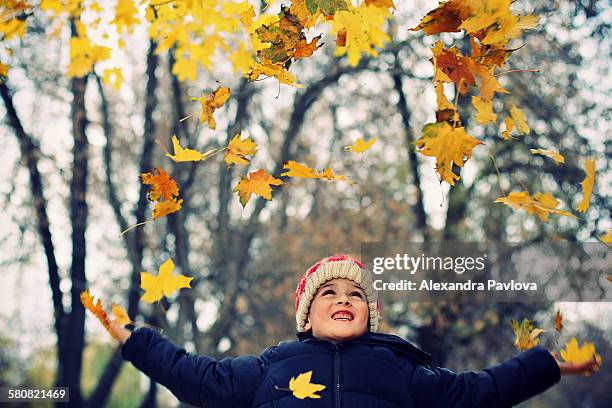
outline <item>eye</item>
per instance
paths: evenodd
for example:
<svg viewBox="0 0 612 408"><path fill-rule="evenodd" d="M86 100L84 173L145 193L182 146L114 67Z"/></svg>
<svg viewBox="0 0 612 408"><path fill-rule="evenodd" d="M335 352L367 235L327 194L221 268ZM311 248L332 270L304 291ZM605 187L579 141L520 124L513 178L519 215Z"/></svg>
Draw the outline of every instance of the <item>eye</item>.
<svg viewBox="0 0 612 408"><path fill-rule="evenodd" d="M351 296L356 296L360 298L362 298L363 297L361 293L356 291L354 292L353 293L352 291Z"/></svg>
<svg viewBox="0 0 612 408"><path fill-rule="evenodd" d="M322 296L324 296L328 294L332 294L336 293L334 291L330 289L327 289L323 291Z"/></svg>

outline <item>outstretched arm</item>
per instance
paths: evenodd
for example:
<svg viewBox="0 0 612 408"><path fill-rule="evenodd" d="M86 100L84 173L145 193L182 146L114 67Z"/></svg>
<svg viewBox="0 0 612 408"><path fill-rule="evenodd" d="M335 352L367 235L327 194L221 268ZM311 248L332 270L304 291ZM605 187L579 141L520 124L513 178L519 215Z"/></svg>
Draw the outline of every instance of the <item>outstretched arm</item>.
<svg viewBox="0 0 612 408"><path fill-rule="evenodd" d="M521 353L501 364L486 368L480 372L470 372L456 373L444 368L427 368L419 365L414 371L412 385L419 396L418 401L421 407L511 407L544 391L560 380L561 372L558 363L550 353L540 346Z"/></svg>
<svg viewBox="0 0 612 408"><path fill-rule="evenodd" d="M131 333L124 328L113 328L123 345L122 352L124 359L131 361L134 366L156 381L165 386L180 400L194 405L219 407L250 406L263 376L263 372L271 349L266 350L259 356L244 356L217 361L209 357L189 354L155 331L147 328L140 328Z"/></svg>

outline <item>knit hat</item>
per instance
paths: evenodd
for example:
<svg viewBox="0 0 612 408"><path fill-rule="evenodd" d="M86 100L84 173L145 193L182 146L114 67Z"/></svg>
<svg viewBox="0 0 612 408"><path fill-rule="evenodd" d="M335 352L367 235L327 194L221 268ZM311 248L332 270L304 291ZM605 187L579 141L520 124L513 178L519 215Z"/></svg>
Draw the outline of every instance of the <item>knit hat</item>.
<svg viewBox="0 0 612 408"><path fill-rule="evenodd" d="M338 254L320 260L308 269L301 278L297 286L295 300L297 332L304 332L304 328L309 311L311 303L319 287L323 285L327 281L338 278L343 278L351 280L358 284L365 292L369 308L369 331L374 332L378 330L380 315L380 306L377 291L374 289L372 276L369 270L359 261L347 255Z"/></svg>

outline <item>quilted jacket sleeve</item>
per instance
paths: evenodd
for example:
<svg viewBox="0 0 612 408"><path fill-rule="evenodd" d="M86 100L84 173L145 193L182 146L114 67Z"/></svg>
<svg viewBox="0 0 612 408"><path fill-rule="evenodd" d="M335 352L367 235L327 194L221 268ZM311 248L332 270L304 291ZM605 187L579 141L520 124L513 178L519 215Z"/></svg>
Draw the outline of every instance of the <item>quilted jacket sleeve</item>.
<svg viewBox="0 0 612 408"><path fill-rule="evenodd" d="M468 372L456 373L444 368L430 368L420 365L415 368L412 374L412 387L415 391L415 399L420 407L511 407L544 391L560 380L560 370L557 363L551 354L542 347L538 346L532 349L518 354L514 357L500 364L487 368L480 372Z"/></svg>
<svg viewBox="0 0 612 408"><path fill-rule="evenodd" d="M137 368L157 382L167 387L179 400L193 405L210 407L233 407L250 406L261 381L270 355L274 347L268 348L258 356L242 356L234 358L225 358L219 361L209 357L190 354L157 332L147 328L139 328L133 332L122 348L122 356Z"/></svg>

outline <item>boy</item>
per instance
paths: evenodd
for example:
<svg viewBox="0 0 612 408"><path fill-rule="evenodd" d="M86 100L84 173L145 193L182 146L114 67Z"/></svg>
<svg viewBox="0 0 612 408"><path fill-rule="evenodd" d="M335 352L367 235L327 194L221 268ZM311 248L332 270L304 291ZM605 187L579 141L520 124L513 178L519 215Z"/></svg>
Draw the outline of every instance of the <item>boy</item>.
<svg viewBox="0 0 612 408"><path fill-rule="evenodd" d="M431 356L397 336L377 333L380 308L370 273L360 261L344 255L335 255L321 260L307 270L297 286L295 303L298 341L282 342L265 350L258 356L244 356L217 361L208 357L188 354L152 329L140 328L131 333L115 324L114 329L123 344L122 355L150 377L169 388L180 400L195 405L209 407L341 407L502 407L511 406L542 392L559 381L561 374L593 372L595 362L574 366L558 363L548 351L538 346L502 363L479 372L454 373L444 368L431 367ZM321 399L309 398L297 399L289 389L290 378L312 370L311 383L325 385L324 390L317 392Z"/></svg>

